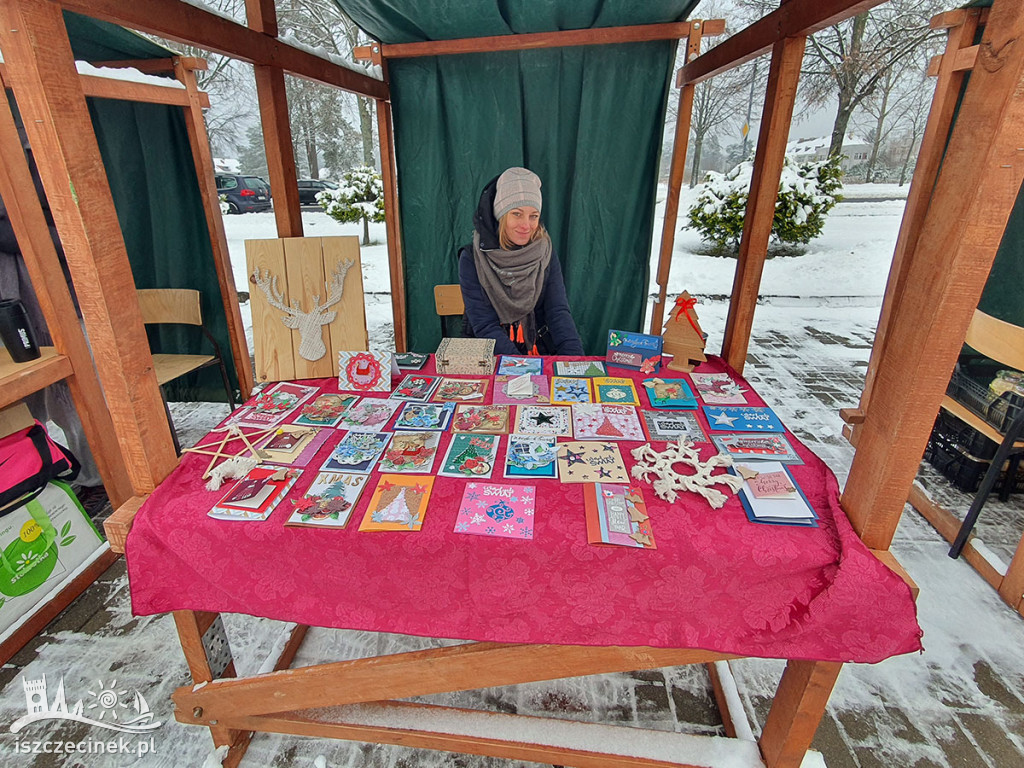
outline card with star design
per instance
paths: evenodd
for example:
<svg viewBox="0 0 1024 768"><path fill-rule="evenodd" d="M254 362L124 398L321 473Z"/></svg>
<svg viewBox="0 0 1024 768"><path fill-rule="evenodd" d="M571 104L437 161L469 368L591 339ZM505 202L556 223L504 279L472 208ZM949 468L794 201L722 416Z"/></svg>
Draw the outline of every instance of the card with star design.
<svg viewBox="0 0 1024 768"><path fill-rule="evenodd" d="M630 480L617 445L610 443L604 443L575 441L558 444L558 464L559 478L562 483L593 483L598 482L621 483L629 483Z"/></svg>
<svg viewBox="0 0 1024 768"><path fill-rule="evenodd" d="M517 486L470 482L465 489L454 529L455 533L461 533L520 539L533 539L535 497L535 486Z"/></svg>
<svg viewBox="0 0 1024 768"><path fill-rule="evenodd" d="M557 437L572 437L571 409L567 406L547 405L523 405L517 407L514 433L529 435L543 435Z"/></svg>
<svg viewBox="0 0 1024 768"><path fill-rule="evenodd" d="M300 526L334 528L341 528L345 527L368 479L368 475L331 471L321 471L300 499L291 499L293 512L284 525L289 526Z"/></svg>
<svg viewBox="0 0 1024 768"><path fill-rule="evenodd" d="M593 404L574 404L572 408L574 439L579 440L609 440L644 441L646 437L638 417L636 408L628 405Z"/></svg>
<svg viewBox="0 0 1024 768"><path fill-rule="evenodd" d="M509 436L504 469L504 477L509 478L532 477L547 478L557 478L556 454L557 442L555 437L517 434L513 434Z"/></svg>
<svg viewBox="0 0 1024 768"><path fill-rule="evenodd" d="M594 401L598 403L607 403L621 405L639 406L640 402L637 392L631 379L619 377L599 377L593 379L594 395Z"/></svg>
<svg viewBox="0 0 1024 768"><path fill-rule="evenodd" d="M592 402L590 379L586 378L562 377L556 376L551 378L551 391L550 400L552 404L564 404L587 403Z"/></svg>
<svg viewBox="0 0 1024 768"><path fill-rule="evenodd" d="M392 474L382 474L358 529L360 531L419 531L422 526L434 480L434 476L415 476Z"/></svg>
<svg viewBox="0 0 1024 768"><path fill-rule="evenodd" d="M589 544L595 545L608 545L650 549L657 549L641 489L636 486L602 483L584 485L584 500Z"/></svg>
<svg viewBox="0 0 1024 768"><path fill-rule="evenodd" d="M771 409L767 407L708 406L704 405L703 410L711 431L738 432L785 432L785 427Z"/></svg>

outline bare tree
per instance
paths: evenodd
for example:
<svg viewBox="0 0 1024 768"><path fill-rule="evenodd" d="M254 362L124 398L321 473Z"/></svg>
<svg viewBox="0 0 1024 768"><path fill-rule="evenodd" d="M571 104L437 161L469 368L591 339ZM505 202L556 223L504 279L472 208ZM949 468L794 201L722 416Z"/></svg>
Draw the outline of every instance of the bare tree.
<svg viewBox="0 0 1024 768"><path fill-rule="evenodd" d="M874 179L877 164L883 149L896 136L917 124L933 90L924 73L925 63L922 59L918 66L908 67L899 71L891 70L882 78L874 95L863 102L863 111L870 117L872 145L866 170L865 181L869 183Z"/></svg>

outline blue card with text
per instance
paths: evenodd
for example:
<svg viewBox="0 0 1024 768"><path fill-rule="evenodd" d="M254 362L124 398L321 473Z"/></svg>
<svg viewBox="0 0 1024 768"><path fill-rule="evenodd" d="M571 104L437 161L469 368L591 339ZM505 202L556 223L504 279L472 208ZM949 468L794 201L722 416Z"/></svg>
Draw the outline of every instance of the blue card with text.
<svg viewBox="0 0 1024 768"><path fill-rule="evenodd" d="M785 427L771 409L767 407L745 406L710 406L704 405L703 411L711 431L742 432L785 432Z"/></svg>

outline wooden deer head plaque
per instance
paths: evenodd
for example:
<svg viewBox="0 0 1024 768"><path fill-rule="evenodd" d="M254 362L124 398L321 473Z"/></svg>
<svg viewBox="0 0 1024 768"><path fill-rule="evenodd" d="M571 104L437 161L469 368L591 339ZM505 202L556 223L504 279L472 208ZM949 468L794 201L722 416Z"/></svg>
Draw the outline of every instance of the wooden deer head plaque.
<svg viewBox="0 0 1024 768"><path fill-rule="evenodd" d="M256 378L257 382L337 376L339 350L367 350L367 335L358 237L317 237L245 241L252 312Z"/></svg>

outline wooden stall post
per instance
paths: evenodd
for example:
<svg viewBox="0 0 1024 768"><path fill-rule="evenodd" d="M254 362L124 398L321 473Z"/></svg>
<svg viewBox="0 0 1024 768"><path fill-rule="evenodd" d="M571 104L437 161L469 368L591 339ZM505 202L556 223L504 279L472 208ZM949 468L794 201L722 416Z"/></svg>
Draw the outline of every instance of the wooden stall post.
<svg viewBox="0 0 1024 768"><path fill-rule="evenodd" d="M303 230L286 90L283 69L279 66L255 63L254 70L262 128L278 233L278 237L303 237ZM274 39L279 34L274 2L266 0L245 0L249 27Z"/></svg>
<svg viewBox="0 0 1024 768"><path fill-rule="evenodd" d="M61 5L53 0L12 0L0 4L0 39L10 77L53 216L59 231L94 355L104 363L97 367L119 448L135 493L149 492L176 466L177 460L135 293L131 268L63 20Z"/></svg>
<svg viewBox="0 0 1024 768"><path fill-rule="evenodd" d="M232 353L243 402L249 398L253 387L253 371L238 302L238 290L234 280L215 180L215 171L202 109L200 95L194 69L206 69L205 60L174 57L174 71L177 79L185 85L190 104L185 111L187 131L194 161L210 238L214 264L226 317Z"/></svg>
<svg viewBox="0 0 1024 768"><path fill-rule="evenodd" d="M772 227L799 77L807 37L799 36L780 39L774 43L750 189L722 349L722 357L739 373L743 373L763 268Z"/></svg>
<svg viewBox="0 0 1024 768"><path fill-rule="evenodd" d="M1024 177L1024 152L1021 147L1020 127L1024 122L1024 90L1019 87L1024 70L1024 47L1015 43L1024 37L1024 6L1013 0L996 0L980 46L979 61L972 74L911 262L906 267L905 287L878 361L875 387L860 434L842 502L854 527L870 548L887 549L895 531L952 370L982 292Z"/></svg>
<svg viewBox="0 0 1024 768"><path fill-rule="evenodd" d="M383 180L388 256L391 288L395 346L397 352L407 352L407 301L404 280L404 269L397 181L397 168L395 152L392 113L390 99L377 99L376 103L379 150ZM387 62L382 60L381 64L387 84Z"/></svg>
<svg viewBox="0 0 1024 768"><path fill-rule="evenodd" d="M787 664L760 737L759 744L767 768L799 768L810 746L836 680L842 667L842 663L789 660Z"/></svg>

